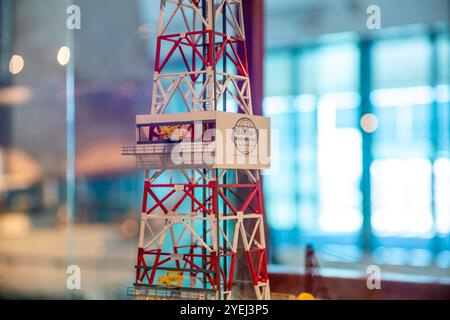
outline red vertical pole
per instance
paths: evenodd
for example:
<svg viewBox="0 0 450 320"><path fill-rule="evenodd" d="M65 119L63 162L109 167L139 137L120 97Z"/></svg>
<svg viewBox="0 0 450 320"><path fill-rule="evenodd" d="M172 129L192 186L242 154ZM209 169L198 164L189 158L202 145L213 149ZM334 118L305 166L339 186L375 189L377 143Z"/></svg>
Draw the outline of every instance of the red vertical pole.
<svg viewBox="0 0 450 320"><path fill-rule="evenodd" d="M263 111L262 107L263 103L264 77L264 54L265 50L264 41L264 1L260 0L244 0L243 5L244 21L246 36L247 62L249 66L249 76L251 80L252 101L253 113L257 115L262 115Z"/></svg>
<svg viewBox="0 0 450 320"><path fill-rule="evenodd" d="M220 239L219 235L220 231L219 232L220 223L219 225L220 217L218 206L218 192L217 187L218 183L217 179L210 182L210 186L212 190L212 203L213 209L212 211L215 216L216 226L217 249L213 256L215 257L215 266L216 272L215 276L217 289L218 290L219 300L221 299L220 275L221 270L220 261ZM216 179L218 178L217 171L216 173Z"/></svg>
<svg viewBox="0 0 450 320"><path fill-rule="evenodd" d="M143 199L141 208L141 212L143 213L147 211L146 206L147 208L147 202L148 186L148 181L145 181L144 184L144 188Z"/></svg>
<svg viewBox="0 0 450 320"><path fill-rule="evenodd" d="M244 21L246 36L246 44L248 56L249 70L249 76L251 80L252 105L254 114L263 116L264 82L264 65L265 41L264 27L265 23L264 18L264 14L265 10L264 5L264 1L258 0L247 0L243 2ZM261 213L265 215L265 207L263 189L263 180L260 176L259 185L260 194L259 197L259 201ZM269 230L266 217L264 219L264 227L266 238L266 240L269 239ZM270 261L270 251L267 247L268 256Z"/></svg>

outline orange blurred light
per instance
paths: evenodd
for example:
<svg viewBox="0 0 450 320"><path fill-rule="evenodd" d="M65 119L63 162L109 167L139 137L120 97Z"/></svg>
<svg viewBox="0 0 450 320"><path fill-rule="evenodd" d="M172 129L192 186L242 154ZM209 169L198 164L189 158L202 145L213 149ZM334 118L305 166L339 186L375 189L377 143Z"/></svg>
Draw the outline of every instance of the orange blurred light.
<svg viewBox="0 0 450 320"><path fill-rule="evenodd" d="M7 87L0 89L0 105L11 105L22 104L27 102L30 101L32 95L31 91L28 87L24 86L16 86L12 87Z"/></svg>

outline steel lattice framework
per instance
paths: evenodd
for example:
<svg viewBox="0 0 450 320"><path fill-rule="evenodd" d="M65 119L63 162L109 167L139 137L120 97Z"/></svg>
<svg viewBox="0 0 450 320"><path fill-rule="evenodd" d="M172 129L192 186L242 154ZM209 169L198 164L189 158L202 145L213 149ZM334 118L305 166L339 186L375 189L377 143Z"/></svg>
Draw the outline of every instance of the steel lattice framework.
<svg viewBox="0 0 450 320"><path fill-rule="evenodd" d="M202 168L185 166L176 169L154 168L141 162L146 171L143 196L135 281L133 294L167 298L231 299L237 296L232 295L239 256L244 256L257 299L270 299L270 295L263 215L262 191L259 169ZM180 106L184 112L227 111L227 105L234 105L239 113L252 116L252 105L241 0L161 0L151 111L151 115L180 112ZM182 274L182 285L174 286L160 283L158 276L167 271ZM137 148L123 153L138 155ZM182 70L173 70L174 65Z"/></svg>

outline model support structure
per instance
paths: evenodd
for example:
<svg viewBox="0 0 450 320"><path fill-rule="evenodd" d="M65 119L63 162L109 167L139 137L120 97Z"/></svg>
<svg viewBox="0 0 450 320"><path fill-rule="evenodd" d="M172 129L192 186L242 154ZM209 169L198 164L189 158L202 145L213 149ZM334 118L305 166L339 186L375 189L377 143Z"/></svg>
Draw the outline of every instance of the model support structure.
<svg viewBox="0 0 450 320"><path fill-rule="evenodd" d="M269 168L270 122L268 118L253 115L241 0L161 0L158 28L151 114L137 116L136 145L123 148L123 154L136 156L138 167L145 169L145 176L135 280L131 293L137 298L176 299L226 299L239 298L233 290L237 274L241 274L239 259L246 264L247 281L253 288L256 295L245 298L270 299L260 169ZM233 108L235 112L226 112Z"/></svg>

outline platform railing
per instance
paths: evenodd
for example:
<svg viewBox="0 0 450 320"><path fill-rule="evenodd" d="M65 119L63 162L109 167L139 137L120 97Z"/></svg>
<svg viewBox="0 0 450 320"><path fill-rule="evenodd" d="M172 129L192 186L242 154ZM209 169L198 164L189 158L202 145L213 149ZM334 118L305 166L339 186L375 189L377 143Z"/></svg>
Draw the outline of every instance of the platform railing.
<svg viewBox="0 0 450 320"><path fill-rule="evenodd" d="M216 300L216 291L212 289L193 288L175 287L152 286L146 285L139 285L127 288L127 295L137 300Z"/></svg>
<svg viewBox="0 0 450 320"><path fill-rule="evenodd" d="M205 148L210 146L212 142L181 142L179 143L164 143L146 144L131 146L126 146L122 147L122 155L143 155L162 154L166 154L171 153L174 147L177 146L184 152L201 153L205 151Z"/></svg>

